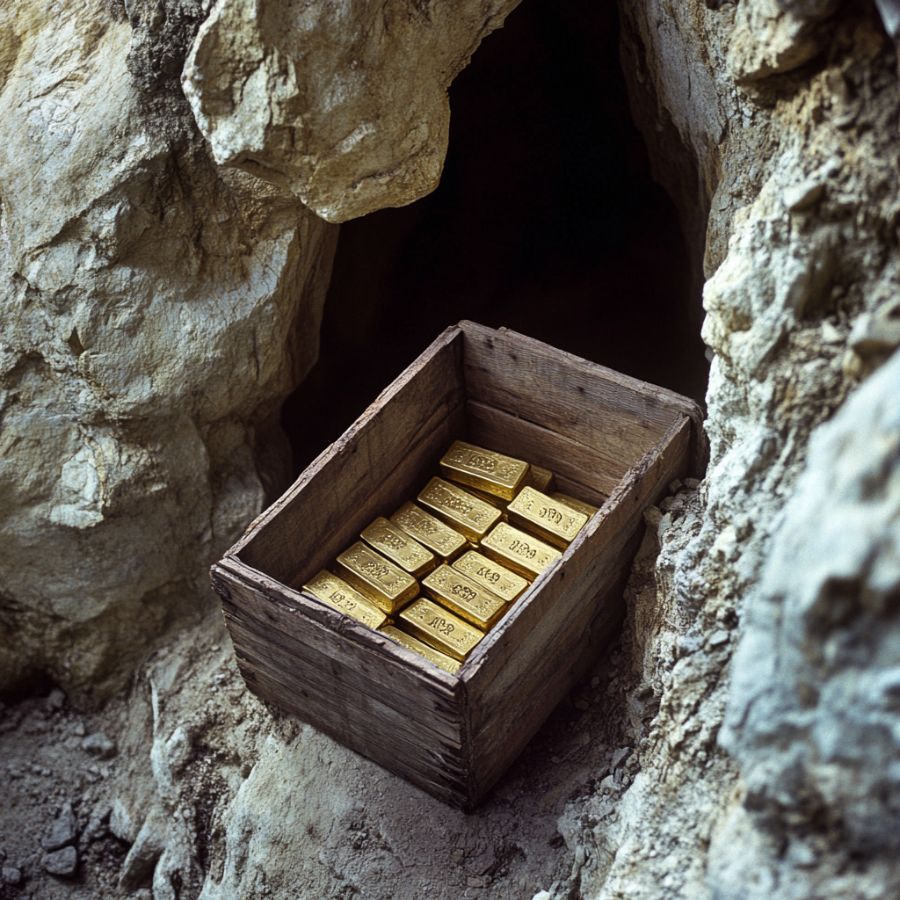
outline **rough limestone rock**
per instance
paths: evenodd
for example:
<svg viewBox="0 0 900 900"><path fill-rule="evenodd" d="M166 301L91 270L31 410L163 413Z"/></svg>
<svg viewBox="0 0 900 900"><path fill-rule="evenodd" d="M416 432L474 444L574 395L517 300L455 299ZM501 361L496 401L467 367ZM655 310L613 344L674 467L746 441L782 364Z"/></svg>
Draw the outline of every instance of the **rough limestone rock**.
<svg viewBox="0 0 900 900"><path fill-rule="evenodd" d="M291 5L274 0L219 0L194 41L183 75L184 88L200 129L209 140L215 159L286 187L324 219L337 223L385 207L409 204L437 187L447 148L449 120L448 87L486 35L499 26L520 0L471 0L461 3L396 0L380 3L318 1Z"/></svg>
<svg viewBox="0 0 900 900"><path fill-rule="evenodd" d="M8 4L0 11L0 275L4 315L0 360L0 687L10 688L44 672L82 699L102 696L124 681L152 638L174 619L196 614L206 605L205 566L263 505L267 479L277 480L282 443L276 423L279 402L313 364L335 233L289 195L242 172L220 172L211 160L185 106L162 82L129 70L130 55L140 60L141 31L99 0L53 7L35 2Z"/></svg>

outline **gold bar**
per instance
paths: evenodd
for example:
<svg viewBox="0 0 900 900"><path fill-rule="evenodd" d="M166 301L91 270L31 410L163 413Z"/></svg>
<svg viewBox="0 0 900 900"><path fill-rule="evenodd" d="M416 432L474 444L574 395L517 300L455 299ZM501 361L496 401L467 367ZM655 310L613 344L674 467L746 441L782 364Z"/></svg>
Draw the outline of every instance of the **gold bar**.
<svg viewBox="0 0 900 900"><path fill-rule="evenodd" d="M564 503L574 510L584 513L589 519L593 514L597 512L599 508L584 502L564 493L559 492L555 492L550 495L555 499Z"/></svg>
<svg viewBox="0 0 900 900"><path fill-rule="evenodd" d="M464 535L469 541L478 542L501 518L500 511L461 488L435 476L418 495L418 501Z"/></svg>
<svg viewBox="0 0 900 900"><path fill-rule="evenodd" d="M362 532L361 537L376 550L415 577L420 577L433 569L436 563L434 555L405 532L383 517L379 517Z"/></svg>
<svg viewBox="0 0 900 900"><path fill-rule="evenodd" d="M374 629L384 625L387 620L385 613L364 596L348 584L326 570L322 570L308 583L303 586L303 590L322 602Z"/></svg>
<svg viewBox="0 0 900 900"><path fill-rule="evenodd" d="M490 629L506 609L506 603L501 597L481 586L457 570L446 565L442 565L423 580L423 586L434 600L483 631Z"/></svg>
<svg viewBox="0 0 900 900"><path fill-rule="evenodd" d="M436 649L458 660L462 661L481 639L485 635L475 627L429 600L420 597L404 609L399 615L400 621L417 637Z"/></svg>
<svg viewBox="0 0 900 900"><path fill-rule="evenodd" d="M488 558L477 551L471 550L452 563L452 567L498 596L506 602L510 603L519 597L529 586L528 581L512 571Z"/></svg>
<svg viewBox="0 0 900 900"><path fill-rule="evenodd" d="M445 477L462 484L499 497L508 501L514 497L528 475L529 467L526 462L461 441L455 441L440 461L440 471Z"/></svg>
<svg viewBox="0 0 900 900"><path fill-rule="evenodd" d="M542 493L527 485L519 493L508 509L509 518L512 523L532 532L552 544L563 549L571 542L588 521L587 515L572 508L565 503Z"/></svg>
<svg viewBox="0 0 900 900"><path fill-rule="evenodd" d="M527 578L532 580L561 557L561 553L557 549L530 535L506 523L500 523L482 540L481 547L485 554Z"/></svg>
<svg viewBox="0 0 900 900"><path fill-rule="evenodd" d="M418 584L412 576L359 541L338 556L336 562L341 574L347 581L384 611L392 613L418 594Z"/></svg>
<svg viewBox="0 0 900 900"><path fill-rule="evenodd" d="M469 486L466 486L466 492L491 505L498 509L503 513L506 509L507 501Z"/></svg>
<svg viewBox="0 0 900 900"><path fill-rule="evenodd" d="M531 486L545 494L548 493L555 488L555 476L551 470L531 464L527 483Z"/></svg>
<svg viewBox="0 0 900 900"><path fill-rule="evenodd" d="M390 518L393 523L445 561L455 558L467 543L464 536L411 502L407 502Z"/></svg>
<svg viewBox="0 0 900 900"><path fill-rule="evenodd" d="M458 661L436 650L396 627L387 625L379 629L388 637L410 650L418 654L439 667L452 674L457 674L461 666Z"/></svg>

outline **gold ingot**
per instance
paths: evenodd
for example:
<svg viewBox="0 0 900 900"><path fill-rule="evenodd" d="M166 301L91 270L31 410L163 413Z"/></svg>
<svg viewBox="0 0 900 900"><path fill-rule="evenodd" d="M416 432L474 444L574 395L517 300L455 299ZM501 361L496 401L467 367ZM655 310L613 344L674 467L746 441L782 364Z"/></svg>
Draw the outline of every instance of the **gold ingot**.
<svg viewBox="0 0 900 900"><path fill-rule="evenodd" d="M440 461L441 474L454 481L509 501L514 497L528 475L529 465L523 461L461 441L455 441Z"/></svg>
<svg viewBox="0 0 900 900"><path fill-rule="evenodd" d="M412 634L431 646L457 660L462 661L484 636L482 632L462 619L425 598L419 598L404 609L399 615L399 619Z"/></svg>
<svg viewBox="0 0 900 900"><path fill-rule="evenodd" d="M527 580L477 551L471 549L452 563L452 567L498 596L509 604L516 599L528 588L529 584Z"/></svg>
<svg viewBox="0 0 900 900"><path fill-rule="evenodd" d="M363 595L341 579L323 569L310 582L304 585L303 590L322 602L374 629L380 628L387 620L385 613Z"/></svg>
<svg viewBox="0 0 900 900"><path fill-rule="evenodd" d="M489 630L506 609L506 602L497 595L478 584L457 570L446 565L442 565L423 580L423 586L434 600L483 631Z"/></svg>
<svg viewBox="0 0 900 900"><path fill-rule="evenodd" d="M420 577L433 569L436 563L434 555L405 532L383 517L379 517L362 532L361 537L376 550L415 577Z"/></svg>
<svg viewBox="0 0 900 900"><path fill-rule="evenodd" d="M571 508L584 514L590 518L597 512L599 508L584 502L564 493L559 492L555 492L550 495L555 499L558 500Z"/></svg>
<svg viewBox="0 0 900 900"><path fill-rule="evenodd" d="M508 506L509 521L563 549L571 542L588 521L587 515L527 485Z"/></svg>
<svg viewBox="0 0 900 900"><path fill-rule="evenodd" d="M408 501L390 518L393 523L445 561L455 558L466 544L466 538L440 520Z"/></svg>
<svg viewBox="0 0 900 900"><path fill-rule="evenodd" d="M452 674L457 674L461 665L458 661L433 648L409 634L394 626L386 625L379 630L383 633L406 648L422 656L437 666Z"/></svg>
<svg viewBox="0 0 900 900"><path fill-rule="evenodd" d="M531 580L535 578L560 558L562 554L555 548L532 536L506 523L500 523L482 540L481 547L485 554L523 576Z"/></svg>
<svg viewBox="0 0 900 900"><path fill-rule="evenodd" d="M551 470L531 464L529 474L527 481L529 485L544 493L549 493L555 486L555 476Z"/></svg>
<svg viewBox="0 0 900 900"><path fill-rule="evenodd" d="M336 562L341 574L349 583L383 610L390 614L394 612L418 594L418 583L412 576L367 546L362 541L358 541L338 556Z"/></svg>
<svg viewBox="0 0 900 900"><path fill-rule="evenodd" d="M505 513L507 502L499 497L489 494L471 487L467 485L466 491L481 500L491 505Z"/></svg>
<svg viewBox="0 0 900 900"><path fill-rule="evenodd" d="M470 542L478 542L501 518L500 511L461 488L435 476L418 495L418 501L464 535Z"/></svg>

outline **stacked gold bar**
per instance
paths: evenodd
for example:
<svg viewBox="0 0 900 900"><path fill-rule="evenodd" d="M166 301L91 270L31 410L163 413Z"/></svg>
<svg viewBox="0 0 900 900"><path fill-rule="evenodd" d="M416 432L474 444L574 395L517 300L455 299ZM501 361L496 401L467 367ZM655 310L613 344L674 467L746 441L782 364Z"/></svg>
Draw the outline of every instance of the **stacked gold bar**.
<svg viewBox="0 0 900 900"><path fill-rule="evenodd" d="M388 518L379 516L362 531L359 539L335 558L334 572L323 570L303 587L308 594L372 628L454 675L480 640L527 591L531 583L558 560L598 508L557 491L552 471L463 441L455 441L440 460L439 475L431 478L412 502L406 502Z"/></svg>

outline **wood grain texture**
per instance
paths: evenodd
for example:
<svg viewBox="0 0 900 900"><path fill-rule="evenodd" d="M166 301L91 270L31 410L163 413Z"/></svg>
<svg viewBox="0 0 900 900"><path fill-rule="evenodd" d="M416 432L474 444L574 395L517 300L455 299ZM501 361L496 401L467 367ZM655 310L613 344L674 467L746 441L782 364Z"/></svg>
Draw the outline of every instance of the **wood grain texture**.
<svg viewBox="0 0 900 900"><path fill-rule="evenodd" d="M686 416L697 424L696 433L702 435L702 415L695 403L673 392L634 379L506 329L493 330L466 320L458 324L464 333L463 370L467 397L536 424L596 450L604 460L604 472L618 482L644 453L648 453L680 416ZM701 457L705 452L704 444L695 451Z"/></svg>
<svg viewBox="0 0 900 900"><path fill-rule="evenodd" d="M462 432L465 412L460 361L460 330L449 328L387 388L339 440L330 446L301 475L291 488L256 521L229 553L286 584L300 584L330 563L378 514L390 515L414 486L437 468L437 461L450 442Z"/></svg>
<svg viewBox="0 0 900 900"><path fill-rule="evenodd" d="M598 516L594 518L569 547L559 566L541 576L528 596L475 650L459 672L466 689L468 750L474 772L470 802L476 803L490 788L596 656L595 636L609 630L605 619L617 620L620 614L617 591L627 574L641 534L643 510L665 492L669 481L686 473L692 423L680 415L656 448L628 473Z"/></svg>

